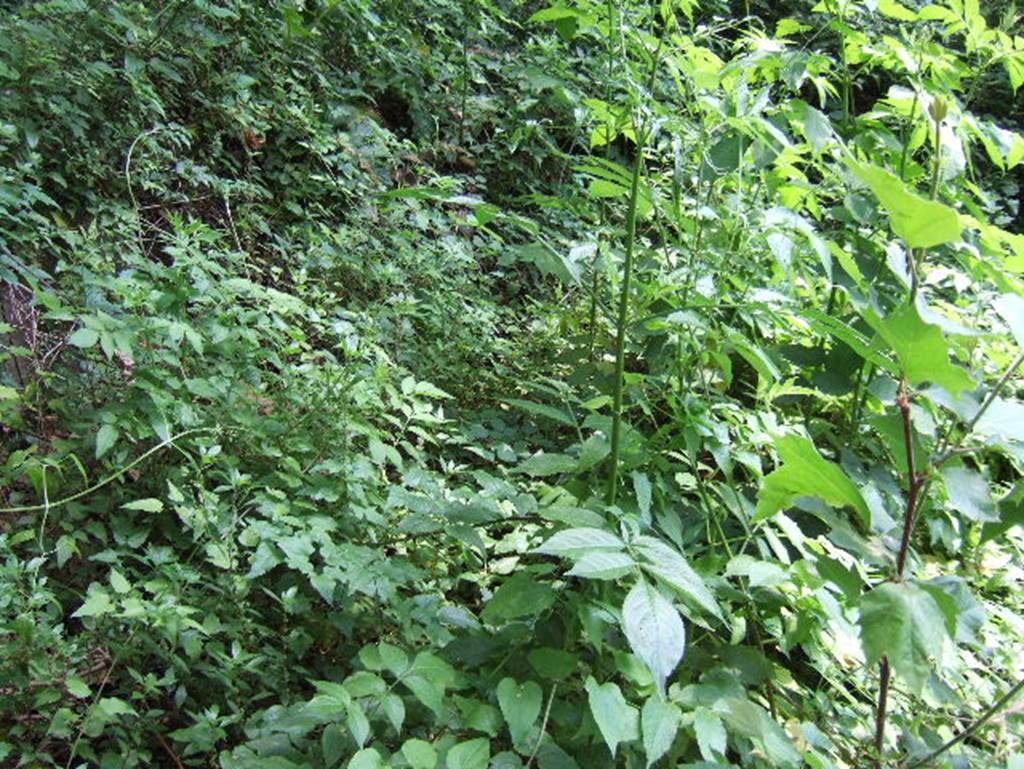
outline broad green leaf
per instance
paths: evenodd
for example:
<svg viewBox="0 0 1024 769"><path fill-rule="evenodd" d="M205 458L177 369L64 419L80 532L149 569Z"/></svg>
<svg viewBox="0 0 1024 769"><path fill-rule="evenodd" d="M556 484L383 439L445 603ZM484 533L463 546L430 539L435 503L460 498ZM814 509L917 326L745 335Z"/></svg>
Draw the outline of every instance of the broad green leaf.
<svg viewBox="0 0 1024 769"><path fill-rule="evenodd" d="M434 769L437 763L437 752L431 744L423 740L414 738L406 741L400 750L412 769Z"/></svg>
<svg viewBox="0 0 1024 769"><path fill-rule="evenodd" d="M993 523L999 521L999 513L988 483L983 475L964 467L948 467L942 471L942 476L952 510L975 522Z"/></svg>
<svg viewBox="0 0 1024 769"><path fill-rule="evenodd" d="M482 619L489 624L496 624L506 620L538 614L544 611L554 602L555 596L550 586L537 582L529 573L519 573L510 578L497 589L481 614Z"/></svg>
<svg viewBox="0 0 1024 769"><path fill-rule="evenodd" d="M626 702L618 686L610 682L599 686L592 676L587 679L585 686L592 715L613 757L619 744L637 739L639 735L639 720L637 710Z"/></svg>
<svg viewBox="0 0 1024 769"><path fill-rule="evenodd" d="M927 199L908 189L898 177L879 167L847 158L846 162L849 167L872 191L889 214L893 231L913 249L934 247L945 243L959 241L961 229L956 211L938 202Z"/></svg>
<svg viewBox="0 0 1024 769"><path fill-rule="evenodd" d="M722 715L729 731L754 741L761 749L769 766L779 769L797 769L803 765L803 759L785 732L765 709L745 699L733 698L725 698L715 705L714 710Z"/></svg>
<svg viewBox="0 0 1024 769"><path fill-rule="evenodd" d="M915 304L905 304L886 318L880 319L870 313L864 315L895 353L905 376L911 384L918 385L928 382L939 385L956 397L965 390L974 389L975 383L967 371L950 360L950 349L941 328L923 321Z"/></svg>
<svg viewBox="0 0 1024 769"><path fill-rule="evenodd" d="M946 635L946 618L930 593L912 583L884 583L865 595L862 600L860 614L860 633L867 663L875 666L883 656L888 658L893 670L916 692L920 693L933 667L930 658L940 656Z"/></svg>
<svg viewBox="0 0 1024 769"><path fill-rule="evenodd" d="M518 465L514 472L522 473L535 477L544 477L572 472L577 467L577 460L568 455L559 453L539 453L530 457Z"/></svg>
<svg viewBox="0 0 1024 769"><path fill-rule="evenodd" d="M162 500L151 498L145 498L122 504L122 509L143 511L144 512L158 513L162 511L164 507Z"/></svg>
<svg viewBox="0 0 1024 769"><path fill-rule="evenodd" d="M448 769L486 769L490 758L490 741L486 738L478 738L458 743L452 747L447 754L445 761Z"/></svg>
<svg viewBox="0 0 1024 769"><path fill-rule="evenodd" d="M677 609L652 585L642 579L628 593L622 609L623 629L633 651L650 668L660 695L665 696L666 681L681 660L684 652L686 639L684 626Z"/></svg>
<svg viewBox="0 0 1024 769"><path fill-rule="evenodd" d="M382 758L376 749L372 748L366 748L358 751L350 760L346 769L380 769L383 765Z"/></svg>
<svg viewBox="0 0 1024 769"><path fill-rule="evenodd" d="M694 729L702 757L707 761L719 761L725 754L727 747L727 734L721 719L716 713L704 707L698 707L694 715Z"/></svg>
<svg viewBox="0 0 1024 769"><path fill-rule="evenodd" d="M577 423L570 414L561 409L549 405L516 399L507 399L505 402L522 410L532 413L544 416L552 420L569 427L575 427Z"/></svg>
<svg viewBox="0 0 1024 769"><path fill-rule="evenodd" d="M1014 294L1004 294L996 299L993 303L993 307L1008 325L1018 345L1024 347L1024 298Z"/></svg>
<svg viewBox="0 0 1024 769"><path fill-rule="evenodd" d="M379 646L379 654L384 667L397 677L399 677L405 672L409 665L408 655L401 648L387 643L382 642Z"/></svg>
<svg viewBox="0 0 1024 769"><path fill-rule="evenodd" d="M84 680L76 676L68 676L65 680L65 686L70 694L75 697L81 699L91 696L92 690Z"/></svg>
<svg viewBox="0 0 1024 769"><path fill-rule="evenodd" d="M99 616L110 613L115 608L108 593L101 589L91 589L84 603L70 616L75 617L86 617Z"/></svg>
<svg viewBox="0 0 1024 769"><path fill-rule="evenodd" d="M653 537L641 536L633 543L636 550L644 559L642 565L643 569L680 593L685 600L716 618L722 619L722 613L714 596L700 576L687 562L684 557L667 544Z"/></svg>
<svg viewBox="0 0 1024 769"><path fill-rule="evenodd" d="M348 712L346 720L346 725L354 740L361 749L364 745L371 735L371 727L368 719L362 707L357 702L348 708Z"/></svg>
<svg viewBox="0 0 1024 769"><path fill-rule="evenodd" d="M92 347L99 341L99 334L94 330L86 327L82 327L75 331L68 339L68 343L75 346L83 349Z"/></svg>
<svg viewBox="0 0 1024 769"><path fill-rule="evenodd" d="M396 694L388 694L381 701L381 706L384 713L395 730L395 732L400 734L405 720L406 712L404 700Z"/></svg>
<svg viewBox="0 0 1024 769"><path fill-rule="evenodd" d="M571 576L593 579L612 580L624 576L637 567L635 562L627 553L617 552L598 551L585 553L567 574Z"/></svg>
<svg viewBox="0 0 1024 769"><path fill-rule="evenodd" d="M820 498L830 505L851 507L857 512L859 521L865 528L869 527L871 518L870 510L859 489L839 466L823 458L809 439L796 435L775 436L775 445L783 465L765 477L759 496L756 519L762 521L787 507L796 499L804 496Z"/></svg>
<svg viewBox="0 0 1024 769"><path fill-rule="evenodd" d="M558 532L537 548L533 552L541 554L572 557L577 558L593 551L618 551L624 549L625 545L617 536L601 529L583 527L569 529Z"/></svg>
<svg viewBox="0 0 1024 769"><path fill-rule="evenodd" d="M649 767L668 752L676 736L681 718L681 712L677 706L658 697L650 697L645 703L641 712L642 734L644 749L646 757L646 765Z"/></svg>
<svg viewBox="0 0 1024 769"><path fill-rule="evenodd" d="M96 436L95 455L97 459L101 458L116 442L119 436L119 432L116 427L110 424L103 424L98 431Z"/></svg>
<svg viewBox="0 0 1024 769"><path fill-rule="evenodd" d="M117 594L125 594L131 592L131 585L127 579L117 569L111 569L109 580L111 586Z"/></svg>
<svg viewBox="0 0 1024 769"><path fill-rule="evenodd" d="M499 706L507 724L514 745L522 745L541 711L543 695L541 687L531 680L520 684L512 678L505 678L498 684L497 695Z"/></svg>
<svg viewBox="0 0 1024 769"><path fill-rule="evenodd" d="M551 680L562 680L570 676L576 670L579 660L575 654L558 649L547 647L543 647L530 651L527 660L539 677Z"/></svg>
<svg viewBox="0 0 1024 769"><path fill-rule="evenodd" d="M321 735L321 752L325 769L330 769L339 763L345 752L346 747L344 734L337 724L328 724L324 729Z"/></svg>

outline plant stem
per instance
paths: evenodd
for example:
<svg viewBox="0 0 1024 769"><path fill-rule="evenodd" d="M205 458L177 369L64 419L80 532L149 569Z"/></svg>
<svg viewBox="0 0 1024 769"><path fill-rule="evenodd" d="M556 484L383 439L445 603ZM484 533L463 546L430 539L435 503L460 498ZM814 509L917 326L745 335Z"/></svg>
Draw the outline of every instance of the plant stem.
<svg viewBox="0 0 1024 769"><path fill-rule="evenodd" d="M889 688L891 675L890 665L887 657L882 657L879 664L880 676L880 687L876 715L874 746L875 750L874 765L875 769L881 769L883 752Z"/></svg>
<svg viewBox="0 0 1024 769"><path fill-rule="evenodd" d="M613 404L609 478L606 496L607 504L614 505L617 495L618 469L620 457L625 343L628 317L628 309L635 244L639 182L643 166L644 138L643 133L637 133L636 156L632 173L629 203L627 214L627 226L623 275L620 289L615 350L615 370L613 388Z"/></svg>

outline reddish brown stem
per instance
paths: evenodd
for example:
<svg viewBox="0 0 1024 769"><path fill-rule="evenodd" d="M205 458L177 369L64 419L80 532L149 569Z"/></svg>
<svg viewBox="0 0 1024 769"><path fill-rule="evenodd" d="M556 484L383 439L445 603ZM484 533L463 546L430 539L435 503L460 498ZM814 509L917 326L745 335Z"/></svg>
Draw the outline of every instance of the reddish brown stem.
<svg viewBox="0 0 1024 769"><path fill-rule="evenodd" d="M874 769L882 769L882 758L884 747L885 728L891 670L887 657L882 657L879 667L880 673L880 688L876 714Z"/></svg>

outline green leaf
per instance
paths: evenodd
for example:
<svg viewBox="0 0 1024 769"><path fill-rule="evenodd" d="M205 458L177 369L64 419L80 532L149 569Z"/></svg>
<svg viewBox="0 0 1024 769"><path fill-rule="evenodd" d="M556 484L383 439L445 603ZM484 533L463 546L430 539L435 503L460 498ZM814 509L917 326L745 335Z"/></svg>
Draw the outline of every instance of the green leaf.
<svg viewBox="0 0 1024 769"><path fill-rule="evenodd" d="M647 536L639 536L633 543L637 552L644 560L641 564L644 570L678 592L685 600L713 616L722 619L722 612L714 596L698 573L688 564L684 557L667 544L655 538Z"/></svg>
<svg viewBox="0 0 1024 769"><path fill-rule="evenodd" d="M554 602L555 596L550 586L537 582L529 573L519 573L509 579L499 587L485 607L481 615L485 622L492 624L525 616L531 616L543 612Z"/></svg>
<svg viewBox="0 0 1024 769"><path fill-rule="evenodd" d="M505 402L522 410L543 416L566 426L575 428L577 424L572 415L558 408L553 407L549 405L516 399L506 399Z"/></svg>
<svg viewBox="0 0 1024 769"><path fill-rule="evenodd" d="M637 739L639 735L639 719L637 710L626 702L618 686L609 682L599 686L591 675L587 680L585 686L592 715L613 757L619 744Z"/></svg>
<svg viewBox="0 0 1024 769"><path fill-rule="evenodd" d="M163 501L153 498L145 498L132 501L121 505L122 509L144 511L144 512L157 513L161 512L164 508Z"/></svg>
<svg viewBox="0 0 1024 769"><path fill-rule="evenodd" d="M905 376L911 384L918 385L929 382L939 385L955 396L959 396L962 391L975 388L975 383L967 371L950 361L950 348L940 327L924 322L915 304L906 304L885 319L879 319L871 313L865 314L865 319L874 327L895 353Z"/></svg>
<svg viewBox="0 0 1024 769"><path fill-rule="evenodd" d="M86 617L99 616L110 613L115 608L109 595L101 588L95 589L91 586L90 592L81 607L70 616L77 618L80 617Z"/></svg>
<svg viewBox="0 0 1024 769"><path fill-rule="evenodd" d="M94 330L86 327L82 327L75 331L68 339L68 343L77 347L84 349L92 347L99 341L99 334Z"/></svg>
<svg viewBox="0 0 1024 769"><path fill-rule="evenodd" d="M81 699L91 696L92 691L85 681L76 676L70 676L65 679L65 686L70 694L75 697Z"/></svg>
<svg viewBox="0 0 1024 769"><path fill-rule="evenodd" d="M520 684L512 678L505 678L498 684L497 695L499 706L507 724L514 745L522 745L541 711L543 694L540 686L531 680Z"/></svg>
<svg viewBox="0 0 1024 769"><path fill-rule="evenodd" d="M525 460L516 467L514 472L527 474L533 477L543 477L572 472L577 467L577 460L567 454L553 453L538 453Z"/></svg>
<svg viewBox="0 0 1024 769"><path fill-rule="evenodd" d="M646 756L646 765L649 767L668 752L676 736L681 719L681 713L678 707L657 697L650 697L645 703L641 713L643 743Z"/></svg>
<svg viewBox="0 0 1024 769"><path fill-rule="evenodd" d="M993 307L996 311L1008 325L1018 345L1024 347L1024 298L1014 294L1004 294L996 299L993 303Z"/></svg>
<svg viewBox="0 0 1024 769"><path fill-rule="evenodd" d="M562 680L570 676L575 671L579 661L576 655L562 650L548 647L541 647L531 651L528 656L528 662L540 677L550 680Z"/></svg>
<svg viewBox="0 0 1024 769"><path fill-rule="evenodd" d="M893 231L913 249L934 247L945 243L959 241L961 229L956 211L949 207L935 201L929 200L909 190L900 179L882 168L847 158L846 162L849 167L872 191L889 214Z"/></svg>
<svg viewBox="0 0 1024 769"><path fill-rule="evenodd" d="M567 574L573 576L590 579L613 580L623 576L633 570L637 564L628 554L619 552L605 552L599 551L584 554Z"/></svg>
<svg viewBox="0 0 1024 769"><path fill-rule="evenodd" d="M769 766L778 769L797 769L803 765L803 760L784 730L774 720L766 710L748 700L736 698L725 698L715 705L715 710L721 713L730 731L754 741L759 744Z"/></svg>
<svg viewBox="0 0 1024 769"><path fill-rule="evenodd" d="M963 467L947 467L942 474L951 509L972 521L990 523L999 522L999 513L988 483L981 474Z"/></svg>
<svg viewBox="0 0 1024 769"><path fill-rule="evenodd" d="M870 511L859 489L839 466L823 458L809 439L796 435L783 435L774 438L776 448L783 463L781 467L765 477L758 501L756 520L763 520L786 508L796 499L803 496L816 497L835 507L850 506L857 512L860 523L865 529L870 526L871 516Z"/></svg>
<svg viewBox="0 0 1024 769"><path fill-rule="evenodd" d="M486 769L490 758L490 744L488 738L478 738L458 743L452 747L447 754L445 761L448 769Z"/></svg>
<svg viewBox="0 0 1024 769"><path fill-rule="evenodd" d="M557 533L532 552L541 554L574 557L580 557L590 552L597 551L619 551L625 548L624 542L615 535L600 529L583 527L564 530Z"/></svg>
<svg viewBox="0 0 1024 769"><path fill-rule="evenodd" d="M400 733L405 720L406 713L405 704L402 698L396 694L388 694L381 700L383 712L393 727L396 733Z"/></svg>
<svg viewBox="0 0 1024 769"><path fill-rule="evenodd" d="M699 749L703 758L707 761L719 761L725 754L727 746L727 733L720 717L710 710L704 707L698 707L694 714L694 729L697 739Z"/></svg>
<svg viewBox="0 0 1024 769"><path fill-rule="evenodd" d="M885 583L872 590L862 598L860 616L860 633L867 663L874 666L884 656L888 658L893 670L917 693L921 692L933 667L930 658L940 656L946 635L946 618L930 593L911 583Z"/></svg>
<svg viewBox="0 0 1024 769"><path fill-rule="evenodd" d="M386 668L398 678L405 672L409 665L408 655L401 648L387 643L381 643L378 648L381 660Z"/></svg>
<svg viewBox="0 0 1024 769"><path fill-rule="evenodd" d="M116 569L112 569L109 576L109 582L114 591L119 594L125 594L131 592L131 585L127 579Z"/></svg>
<svg viewBox="0 0 1024 769"><path fill-rule="evenodd" d="M113 447L119 436L119 432L116 427L110 424L103 424L98 431L96 436L95 455L97 459L101 458L109 449Z"/></svg>
<svg viewBox="0 0 1024 769"><path fill-rule="evenodd" d="M434 769L437 763L437 752L431 744L423 740L414 738L406 741L400 750L412 769Z"/></svg>
<svg viewBox="0 0 1024 769"><path fill-rule="evenodd" d="M371 727L368 719L363 709L357 702L348 708L348 712L346 720L346 725L354 740L361 749L364 745L371 735Z"/></svg>
<svg viewBox="0 0 1024 769"><path fill-rule="evenodd" d="M628 593L622 609L623 630L634 652L650 668L660 695L665 696L666 681L681 660L685 649L686 636L682 620L674 606L652 585L642 579Z"/></svg>
<svg viewBox="0 0 1024 769"><path fill-rule="evenodd" d="M383 765L381 756L375 748L367 748L358 751L351 759L347 765L347 769L379 769Z"/></svg>
<svg viewBox="0 0 1024 769"><path fill-rule="evenodd" d="M345 752L345 736L337 724L328 724L324 729L321 736L321 751L325 769L329 769L339 763Z"/></svg>

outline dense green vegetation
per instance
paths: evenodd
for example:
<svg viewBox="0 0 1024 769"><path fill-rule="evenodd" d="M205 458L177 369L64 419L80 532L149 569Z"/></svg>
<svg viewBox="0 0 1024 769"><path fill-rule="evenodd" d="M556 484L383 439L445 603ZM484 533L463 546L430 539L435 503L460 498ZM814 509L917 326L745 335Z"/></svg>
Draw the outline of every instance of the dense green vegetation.
<svg viewBox="0 0 1024 769"><path fill-rule="evenodd" d="M1024 36L1013 3L926 0L553 0L7 0L0 38L0 766L441 769L976 767L1024 768L1024 293Z"/></svg>

